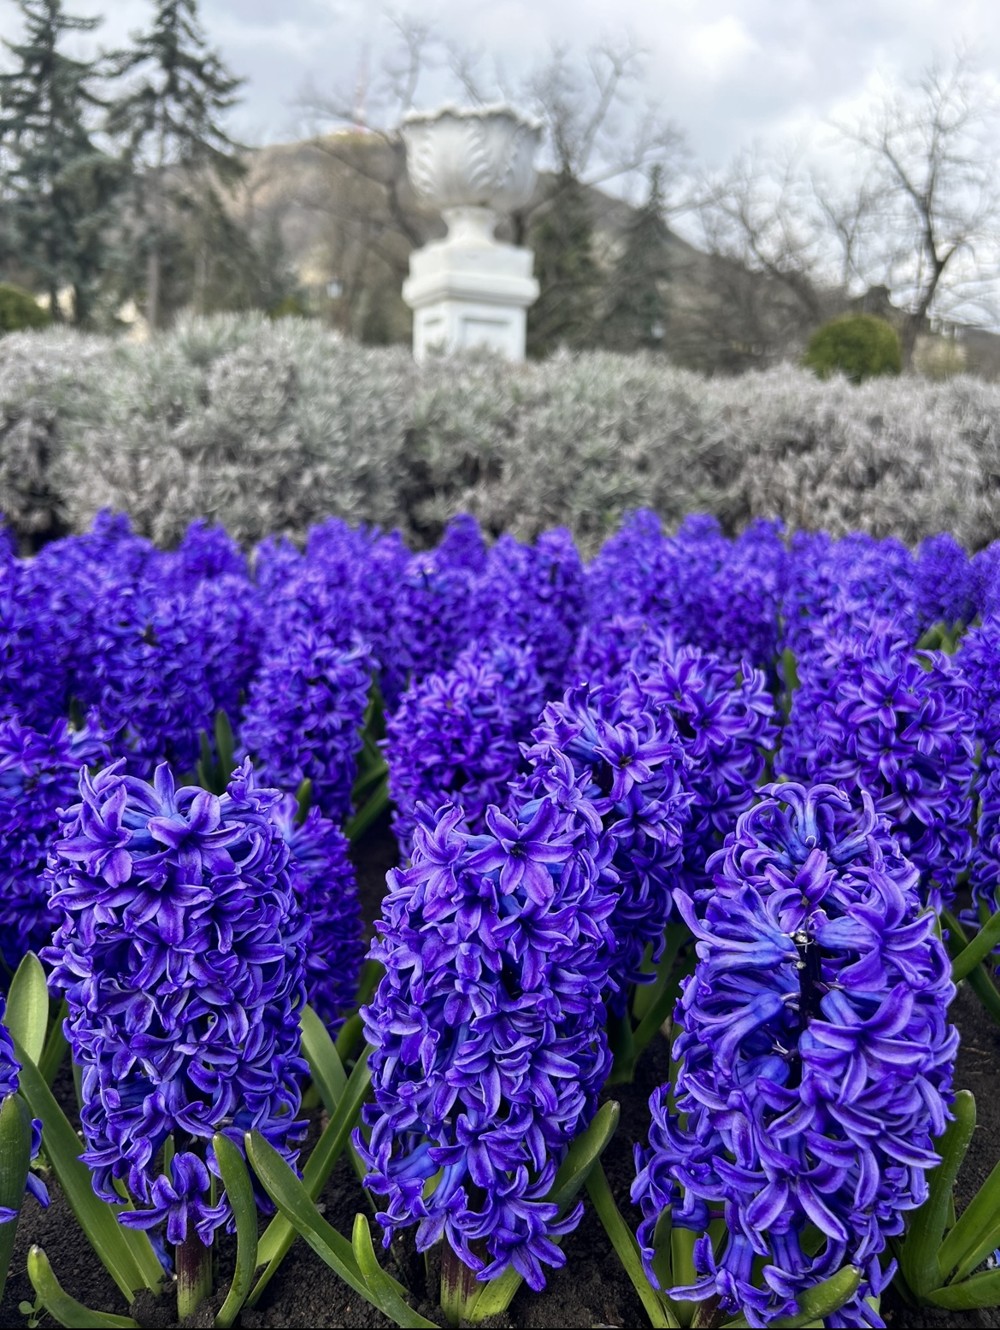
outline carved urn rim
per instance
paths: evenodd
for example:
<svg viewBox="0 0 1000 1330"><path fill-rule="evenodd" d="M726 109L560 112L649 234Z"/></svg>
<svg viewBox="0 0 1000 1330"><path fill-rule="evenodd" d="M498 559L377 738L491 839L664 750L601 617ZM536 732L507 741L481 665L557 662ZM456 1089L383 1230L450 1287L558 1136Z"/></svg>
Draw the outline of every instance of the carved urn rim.
<svg viewBox="0 0 1000 1330"><path fill-rule="evenodd" d="M430 124L448 117L461 120L480 119L490 119L502 116L510 119L527 129L539 133L544 129L544 121L503 102L498 102L462 108L454 103L447 103L431 111L409 111L403 116L402 125Z"/></svg>

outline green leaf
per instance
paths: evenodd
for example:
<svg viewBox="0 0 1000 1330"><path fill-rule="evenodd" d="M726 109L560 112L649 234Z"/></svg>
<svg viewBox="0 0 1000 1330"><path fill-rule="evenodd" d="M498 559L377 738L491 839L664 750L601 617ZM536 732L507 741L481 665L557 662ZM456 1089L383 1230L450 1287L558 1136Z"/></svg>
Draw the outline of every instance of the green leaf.
<svg viewBox="0 0 1000 1330"><path fill-rule="evenodd" d="M390 800L387 782L383 779L374 789L364 804L344 826L344 834L352 844L357 843L389 806Z"/></svg>
<svg viewBox="0 0 1000 1330"><path fill-rule="evenodd" d="M467 1302L465 1309L465 1319L473 1323L479 1323L493 1316L500 1315L506 1311L523 1282L523 1277L512 1265L501 1276L480 1285L481 1291Z"/></svg>
<svg viewBox="0 0 1000 1330"><path fill-rule="evenodd" d="M31 1152L31 1116L24 1102L19 1095L13 1094L5 1097L0 1105L0 1205L19 1213L23 1203L26 1183L30 1168ZM19 1219L14 1218L0 1225L0 1298L2 1298Z"/></svg>
<svg viewBox="0 0 1000 1330"><path fill-rule="evenodd" d="M1000 1025L1000 994L991 977L981 964L973 967L966 977L969 984L993 1019ZM948 930L947 948L954 962L970 943L959 922L949 910L942 910L941 918Z"/></svg>
<svg viewBox="0 0 1000 1330"><path fill-rule="evenodd" d="M959 1282L976 1267L1000 1242L1000 1164L999 1162L947 1234L940 1251L940 1267L948 1282Z"/></svg>
<svg viewBox="0 0 1000 1330"><path fill-rule="evenodd" d="M651 1264L656 1281L661 1289L677 1286L678 1281L673 1278L672 1241L672 1211L668 1205L660 1214L655 1225L652 1242L654 1257Z"/></svg>
<svg viewBox="0 0 1000 1330"><path fill-rule="evenodd" d="M904 1241L900 1250L900 1266L906 1282L919 1299L924 1297L941 1283L944 1277L939 1265L939 1254L942 1244L949 1203L955 1180L973 1133L976 1117L974 1097L968 1090L961 1090L956 1095L952 1109L954 1117L935 1144L942 1162L928 1173L929 1193L926 1201L913 1215Z"/></svg>
<svg viewBox="0 0 1000 1330"><path fill-rule="evenodd" d="M424 1327L433 1327L434 1323L427 1320L414 1311L405 1300L407 1289L384 1271L379 1263L373 1246L367 1218L363 1213L358 1213L355 1218L352 1239L352 1246L358 1266L377 1300L376 1304L399 1326L414 1330L420 1330Z"/></svg>
<svg viewBox="0 0 1000 1330"><path fill-rule="evenodd" d="M301 782L296 793L297 812L296 825L302 825L305 821L312 803L312 779L306 776Z"/></svg>
<svg viewBox="0 0 1000 1330"><path fill-rule="evenodd" d="M641 1053L658 1031L672 1009L675 987L671 982L677 957L681 947L691 934L684 925L668 924L666 931L666 939L663 953L656 967L655 978L651 984L638 986L633 1004L633 1012L638 1021L634 1037L637 1053ZM665 1003L664 994L669 995Z"/></svg>
<svg viewBox="0 0 1000 1330"><path fill-rule="evenodd" d="M557 1205L561 1214L567 1210L585 1184L590 1172L597 1164L608 1144L614 1135L620 1119L620 1105L615 1101L608 1101L603 1104L585 1132L573 1141L561 1166L558 1171L546 1200Z"/></svg>
<svg viewBox="0 0 1000 1330"><path fill-rule="evenodd" d="M620 1014L609 1016L607 1023L607 1034L608 1044L613 1057L613 1066L608 1079L609 1084L619 1084L631 1082L633 1076L636 1057L630 1014L626 1011Z"/></svg>
<svg viewBox="0 0 1000 1330"><path fill-rule="evenodd" d="M1000 912L997 912L952 961L952 979L956 984L968 976L974 967L980 964L1000 941Z"/></svg>
<svg viewBox="0 0 1000 1330"><path fill-rule="evenodd" d="M258 1238L258 1219L257 1206L247 1165L237 1146L221 1132L213 1137L213 1147L226 1193L235 1217L237 1234L237 1248L236 1265L230 1290L213 1323L221 1330L225 1330L233 1324L250 1291L257 1264Z"/></svg>
<svg viewBox="0 0 1000 1330"><path fill-rule="evenodd" d="M857 1267L845 1266L833 1276L795 1296L800 1310L795 1316L779 1318L769 1323L769 1330L796 1330L811 1325L823 1326L826 1318L841 1308L854 1294L860 1285L861 1271ZM741 1330L748 1325L747 1318L740 1316L723 1323L722 1330Z"/></svg>
<svg viewBox="0 0 1000 1330"><path fill-rule="evenodd" d="M93 1191L90 1170L80 1159L82 1143L34 1063L15 1040L15 1052L21 1064L20 1089L32 1115L43 1122L42 1149L53 1169L73 1213L94 1250L129 1303L138 1289L145 1288L158 1291L165 1275L145 1232L123 1228L116 1219L117 1210L99 1198Z"/></svg>
<svg viewBox="0 0 1000 1330"><path fill-rule="evenodd" d="M28 1253L27 1268L30 1281L44 1308L58 1324L76 1330L139 1330L139 1323L131 1318L92 1310L83 1305L64 1291L55 1276L45 1253L39 1246L32 1246Z"/></svg>
<svg viewBox="0 0 1000 1330"><path fill-rule="evenodd" d="M574 1140L545 1199L557 1205L561 1217L576 1198L616 1131L620 1116L620 1105L614 1101L607 1101L599 1110L587 1130ZM480 1284L478 1294L466 1301L465 1318L478 1322L506 1311L523 1280L523 1276L512 1267L496 1279Z"/></svg>
<svg viewBox="0 0 1000 1330"><path fill-rule="evenodd" d="M247 1156L263 1186L281 1212L319 1257L348 1285L398 1325L435 1330L434 1323L427 1321L403 1303L392 1280L394 1298L385 1303L381 1299L381 1289L370 1286L358 1262L352 1245L323 1218L303 1184L280 1154L255 1130L246 1135ZM398 1304L402 1304L405 1320L398 1319Z"/></svg>
<svg viewBox="0 0 1000 1330"><path fill-rule="evenodd" d="M654 1330L679 1330L680 1324L669 1299L652 1287L643 1268L639 1247L617 1208L602 1167L599 1162L590 1173L586 1184L588 1192L617 1255L639 1297Z"/></svg>
<svg viewBox="0 0 1000 1330"><path fill-rule="evenodd" d="M67 1052L68 1044L64 1029L64 1023L68 1016L68 1004L64 998L58 1008L55 1019L51 1025L47 1039L38 1064L39 1071L47 1085L51 1086Z"/></svg>
<svg viewBox="0 0 1000 1330"><path fill-rule="evenodd" d="M49 1020L49 998L44 970L37 956L30 952L24 956L12 980L6 1006L5 1023L11 1033L35 1064L41 1059Z"/></svg>
<svg viewBox="0 0 1000 1330"><path fill-rule="evenodd" d="M308 1062L312 1078L318 1089L325 1108L329 1114L334 1113L347 1085L347 1075L334 1043L321 1019L311 1007L306 1005L303 1009L300 1019L302 1035L302 1051Z"/></svg>
<svg viewBox="0 0 1000 1330"><path fill-rule="evenodd" d="M234 753L235 745L233 731L228 717L225 711L220 709L216 714L215 721L215 737L221 782L227 783L231 775L234 765Z"/></svg>
<svg viewBox="0 0 1000 1330"><path fill-rule="evenodd" d="M360 1015L355 1011L344 1022L338 1034L335 1044L335 1049L340 1060L342 1066L353 1057L364 1040L364 1027Z"/></svg>
<svg viewBox="0 0 1000 1330"><path fill-rule="evenodd" d="M963 1257L960 1263L950 1276L948 1282L957 1283L969 1277L985 1258L1000 1247L1000 1210L994 1213L994 1221L991 1228L981 1231L975 1246Z"/></svg>
<svg viewBox="0 0 1000 1330"><path fill-rule="evenodd" d="M926 1295L926 1300L934 1305L950 1309L963 1310L1000 1306L1000 1269L995 1269L972 1277L962 1282L934 1289Z"/></svg>
<svg viewBox="0 0 1000 1330"><path fill-rule="evenodd" d="M781 702L783 715L787 721L790 714L794 693L800 686L795 653L792 649L786 647L782 652L780 658L780 669L784 685Z"/></svg>
<svg viewBox="0 0 1000 1330"><path fill-rule="evenodd" d="M365 1053L355 1066L342 1097L304 1167L302 1182L309 1197L315 1200L347 1145L370 1087L370 1072L366 1059L371 1048L366 1048ZM258 1279L248 1301L250 1307L254 1306L294 1241L295 1229L284 1215L278 1214L269 1224L260 1241L258 1256L259 1263L265 1267Z"/></svg>
<svg viewBox="0 0 1000 1330"><path fill-rule="evenodd" d="M689 1286L697 1282L698 1276L694 1261L694 1246L698 1236L693 1230L679 1226L672 1226L670 1236L670 1252L672 1275L675 1285L681 1287ZM697 1301L688 1299L672 1299L682 1324L689 1323L699 1305Z"/></svg>
<svg viewBox="0 0 1000 1330"><path fill-rule="evenodd" d="M199 758L196 764L196 776L198 784L203 788L210 790L214 789L214 765L210 742L207 732L202 728L199 732Z"/></svg>

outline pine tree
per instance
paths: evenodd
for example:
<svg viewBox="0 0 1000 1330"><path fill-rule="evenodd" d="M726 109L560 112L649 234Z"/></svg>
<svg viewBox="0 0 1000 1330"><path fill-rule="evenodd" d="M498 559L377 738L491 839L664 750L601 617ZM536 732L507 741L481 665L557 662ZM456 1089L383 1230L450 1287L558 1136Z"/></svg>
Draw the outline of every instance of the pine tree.
<svg viewBox="0 0 1000 1330"><path fill-rule="evenodd" d="M558 175L550 202L528 238L535 255L534 269L540 286L539 299L529 308L527 323L527 350L531 356L541 357L562 346L577 350L593 343L601 279L593 251L593 226L584 190L568 168L564 167Z"/></svg>
<svg viewBox="0 0 1000 1330"><path fill-rule="evenodd" d="M133 45L113 57L116 74L133 83L113 104L108 123L109 131L124 138L133 171L134 188L128 228L133 246L145 255L145 313L151 329L159 326L161 314L161 282L164 257L175 246L186 215L214 216L222 205L219 191L233 184L244 172L240 146L224 132L220 116L234 105L243 80L229 75L218 55L209 49L197 19L197 0L157 0L153 25L148 32L133 35Z"/></svg>
<svg viewBox="0 0 1000 1330"><path fill-rule="evenodd" d="M101 60L72 59L59 49L66 34L91 32L101 20L67 15L60 0L17 0L25 23L24 41L2 43L17 61L15 68L0 74L0 142L3 146L3 192L4 198L3 261L48 296L53 318L62 317L58 294L66 287L72 288L74 320L86 323L92 295L103 268L109 202L122 181L119 165L96 146L88 124L105 105L93 88L102 73Z"/></svg>
<svg viewBox="0 0 1000 1330"><path fill-rule="evenodd" d="M658 348L662 343L667 310L663 288L670 276L669 253L669 233L663 217L663 194L661 168L655 165L651 171L648 198L631 218L623 236L623 248L610 277L608 305L602 327L601 344L610 349L631 353L646 348Z"/></svg>

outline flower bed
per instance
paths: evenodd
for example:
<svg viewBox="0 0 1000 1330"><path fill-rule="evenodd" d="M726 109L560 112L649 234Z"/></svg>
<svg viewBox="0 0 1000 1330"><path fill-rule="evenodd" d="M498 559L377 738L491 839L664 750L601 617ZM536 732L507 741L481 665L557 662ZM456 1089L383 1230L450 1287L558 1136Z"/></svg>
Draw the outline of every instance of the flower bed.
<svg viewBox="0 0 1000 1330"><path fill-rule="evenodd" d="M996 548L969 557L949 536L909 549L896 540L786 533L766 522L728 540L710 518L688 518L673 537L640 511L585 565L567 532L487 544L473 519L455 519L435 550L412 555L397 537L330 521L312 529L303 549L269 538L247 555L219 529L195 524L175 551L160 551L112 517L25 560L1 555L0 793L5 809L0 947L10 975L0 1135L0 1246L11 1243L30 1158L55 1199L48 1217L24 1205L5 1302L75 1325L86 1301L139 1323L256 1324L547 1324L871 1324L946 1310L950 1324L978 1324L1000 1304L1000 1168L969 1093L995 1077L997 1028L1000 631ZM322 1268L324 1304L303 1304L299 1285ZM80 1280L85 1242L101 1257Z"/></svg>

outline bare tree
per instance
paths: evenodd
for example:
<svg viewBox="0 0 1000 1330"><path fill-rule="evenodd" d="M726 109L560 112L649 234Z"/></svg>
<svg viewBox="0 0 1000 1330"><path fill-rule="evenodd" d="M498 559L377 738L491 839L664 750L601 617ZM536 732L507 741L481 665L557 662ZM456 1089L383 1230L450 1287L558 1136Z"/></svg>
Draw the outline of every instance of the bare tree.
<svg viewBox="0 0 1000 1330"><path fill-rule="evenodd" d="M436 100L450 94L477 105L501 99L513 101L539 116L546 126L551 174L544 176L533 200L509 221L509 237L523 244L537 215L554 204L562 180L596 186L642 173L659 161L667 184L677 177L683 139L678 128L642 97L645 74L642 51L632 39L608 40L578 57L565 46L555 48L521 81L513 85L499 66L489 64L483 52L447 43L429 23L411 16L388 16L393 41L361 89L345 86L323 95L309 86L300 93L297 105L312 121L311 148L332 166L328 183L311 186L312 198L299 198L300 206L328 210L333 228L351 233L353 250L370 250L396 269L399 284L405 275L408 252L440 232L441 222L421 208L408 186L399 125L405 113L427 98L426 86L431 82Z"/></svg>
<svg viewBox="0 0 1000 1330"><path fill-rule="evenodd" d="M710 259L703 307L696 314L705 331L714 329L726 366L770 363L801 348L807 334L829 314L830 298L823 281L822 232L807 175L797 152L774 156L755 145L740 152L727 167L696 182L687 205L698 221L703 245Z"/></svg>
<svg viewBox="0 0 1000 1330"><path fill-rule="evenodd" d="M979 76L968 53L959 50L948 64L934 63L915 81L887 92L872 114L840 132L865 153L878 192L882 253L870 254L864 268L871 275L881 268L881 279L905 311L901 337L905 364L910 365L917 337L929 315L974 316L976 311L996 314L997 237L1000 230L1000 162L998 158L998 106L995 87Z"/></svg>
<svg viewBox="0 0 1000 1330"><path fill-rule="evenodd" d="M887 202L887 193L884 182L871 166L853 185L833 183L815 170L811 171L809 180L818 220L825 230L830 256L830 269L839 288L845 295L862 293L870 283L884 244L882 218Z"/></svg>
<svg viewBox="0 0 1000 1330"><path fill-rule="evenodd" d="M482 77L483 53L449 45L449 69L473 105L485 103L498 96L521 103L541 120L546 129L548 162L553 171L532 201L513 218L515 241L522 243L535 212L555 202L562 181L597 188L614 182L639 183L643 188L651 168L659 167L665 191L664 210L668 213L679 207L677 188L686 167L687 150L683 130L663 113L661 105L644 94L646 86L645 49L628 34L607 37L578 56L567 43L558 43L518 84L512 85L494 63L488 77Z"/></svg>

